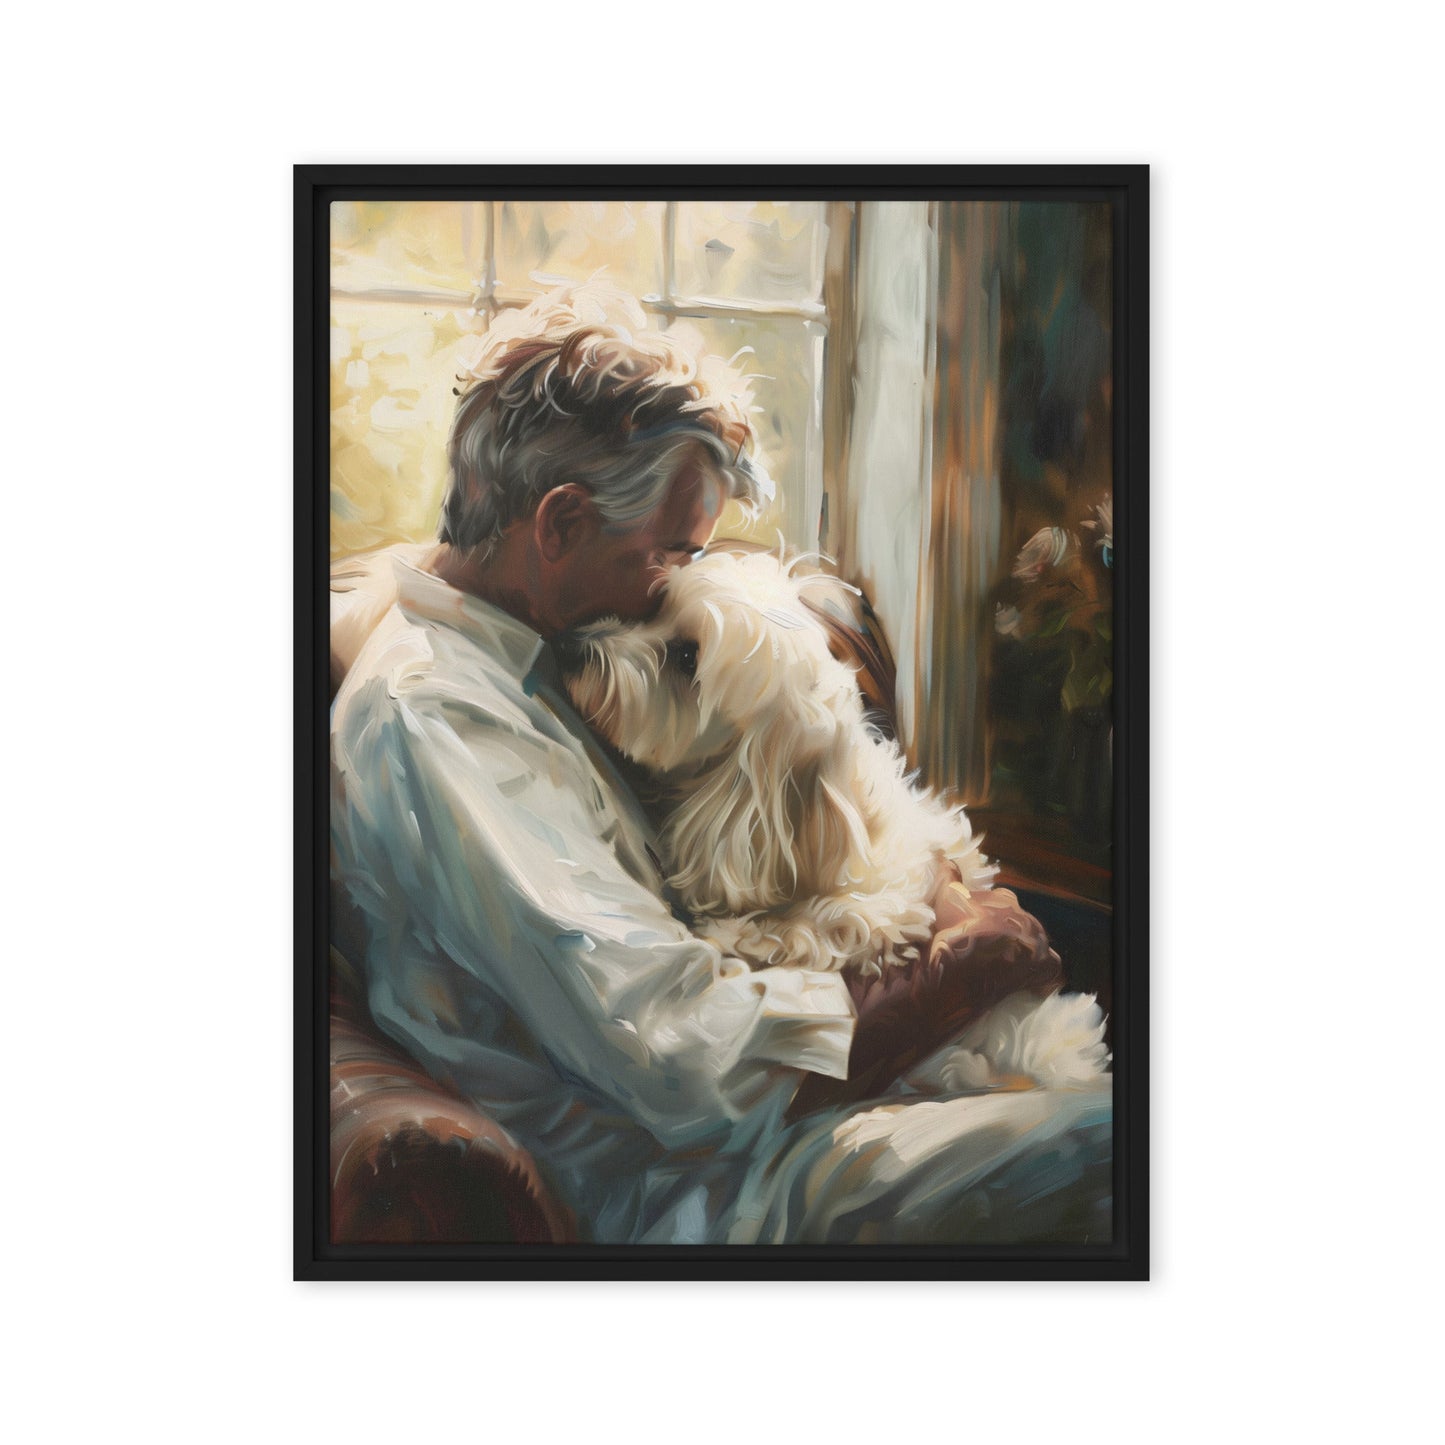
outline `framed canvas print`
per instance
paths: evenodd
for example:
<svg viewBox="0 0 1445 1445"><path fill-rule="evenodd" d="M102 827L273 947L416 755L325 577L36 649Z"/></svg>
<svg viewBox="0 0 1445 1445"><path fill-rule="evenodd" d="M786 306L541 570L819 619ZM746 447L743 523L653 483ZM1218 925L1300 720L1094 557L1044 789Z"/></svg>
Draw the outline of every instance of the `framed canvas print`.
<svg viewBox="0 0 1445 1445"><path fill-rule="evenodd" d="M302 166L296 170L296 1277L301 1278L680 1277L1147 1278L1147 171L1141 167L542 168Z"/></svg>

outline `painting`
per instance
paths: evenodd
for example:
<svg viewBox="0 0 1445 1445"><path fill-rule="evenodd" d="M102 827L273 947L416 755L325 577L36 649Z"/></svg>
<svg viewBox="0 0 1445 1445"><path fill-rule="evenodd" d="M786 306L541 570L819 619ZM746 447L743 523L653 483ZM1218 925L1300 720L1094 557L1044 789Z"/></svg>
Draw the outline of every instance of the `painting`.
<svg viewBox="0 0 1445 1445"><path fill-rule="evenodd" d="M1139 167L626 169L297 168L297 1274L299 1278L838 1274L931 1277L1146 1278L1145 633L1147 170Z"/></svg>

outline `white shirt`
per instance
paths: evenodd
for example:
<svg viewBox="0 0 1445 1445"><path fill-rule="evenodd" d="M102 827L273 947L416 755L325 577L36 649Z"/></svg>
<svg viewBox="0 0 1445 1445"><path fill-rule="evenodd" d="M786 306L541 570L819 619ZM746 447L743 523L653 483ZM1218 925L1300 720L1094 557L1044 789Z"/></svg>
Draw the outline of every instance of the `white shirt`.
<svg viewBox="0 0 1445 1445"><path fill-rule="evenodd" d="M438 1078L476 1101L537 1155L561 1193L601 1241L668 1233L667 1216L685 1206L689 1233L710 1233L763 1140L774 1133L806 1070L844 1078L855 1019L846 988L838 975L749 967L691 934L665 904L654 835L637 802L569 704L540 636L512 616L431 576L400 553L385 558L395 568L396 600L369 632L337 695L332 718L334 879L363 919L368 1001L377 1023Z"/></svg>

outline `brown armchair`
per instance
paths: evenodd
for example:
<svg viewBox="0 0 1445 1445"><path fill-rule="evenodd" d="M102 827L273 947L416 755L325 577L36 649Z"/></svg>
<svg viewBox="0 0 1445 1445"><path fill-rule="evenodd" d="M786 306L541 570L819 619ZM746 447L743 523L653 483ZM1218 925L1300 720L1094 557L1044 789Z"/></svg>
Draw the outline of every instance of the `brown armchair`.
<svg viewBox="0 0 1445 1445"><path fill-rule="evenodd" d="M331 961L330 1074L330 1124L331 1238L334 1243L572 1242L578 1237L574 1218L549 1189L532 1157L480 1109L439 1085L376 1033L348 964L333 950Z"/></svg>

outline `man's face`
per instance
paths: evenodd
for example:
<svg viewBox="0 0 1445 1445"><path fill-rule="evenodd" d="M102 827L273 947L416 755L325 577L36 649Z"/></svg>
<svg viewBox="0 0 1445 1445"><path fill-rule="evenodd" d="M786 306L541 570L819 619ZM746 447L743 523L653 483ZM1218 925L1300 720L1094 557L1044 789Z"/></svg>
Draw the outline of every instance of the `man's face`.
<svg viewBox="0 0 1445 1445"><path fill-rule="evenodd" d="M717 526L726 492L718 474L704 462L694 461L681 468L663 505L640 526L620 532L603 527L578 554L567 582L575 625L611 615L631 622L653 617L661 606L663 581L668 567L687 564L708 544Z"/></svg>

